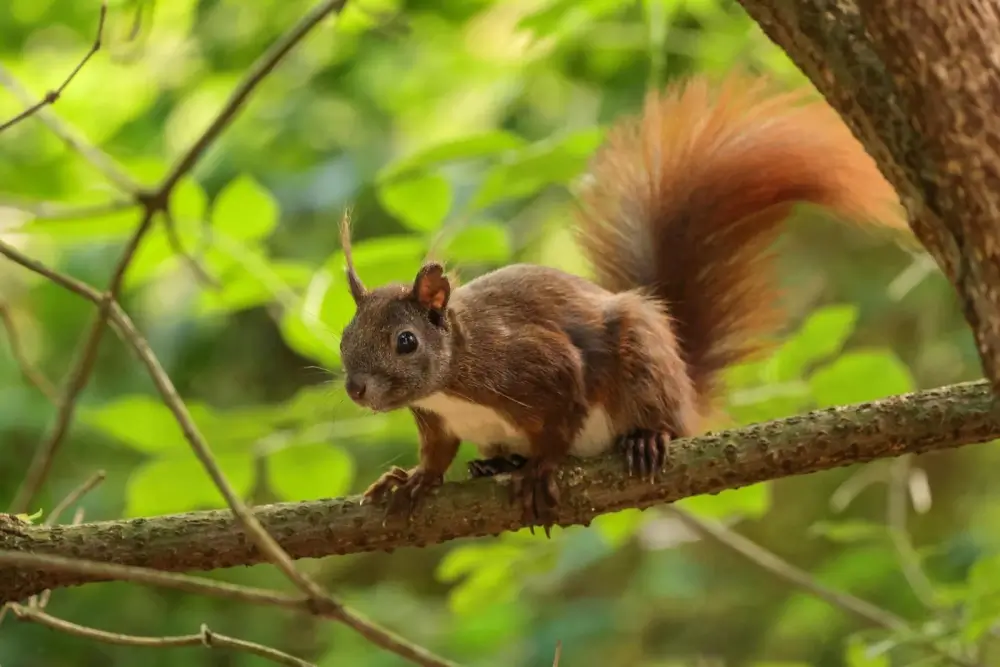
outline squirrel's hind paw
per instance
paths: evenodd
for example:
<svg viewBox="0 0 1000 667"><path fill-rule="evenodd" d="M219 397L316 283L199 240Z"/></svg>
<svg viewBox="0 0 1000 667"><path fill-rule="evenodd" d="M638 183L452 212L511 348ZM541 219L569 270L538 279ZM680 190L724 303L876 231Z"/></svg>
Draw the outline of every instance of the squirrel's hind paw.
<svg viewBox="0 0 1000 667"><path fill-rule="evenodd" d="M632 477L637 475L641 478L654 481L659 473L663 471L667 463L667 446L671 439L669 433L641 429L637 429L619 438L617 445L625 457L628 475Z"/></svg>
<svg viewBox="0 0 1000 667"><path fill-rule="evenodd" d="M528 460L521 468L512 475L511 498L513 503L521 502L523 518L533 535L535 525L541 525L547 537L551 537L551 528L555 523L555 509L560 501L560 494L556 482L554 466L548 462L533 460Z"/></svg>

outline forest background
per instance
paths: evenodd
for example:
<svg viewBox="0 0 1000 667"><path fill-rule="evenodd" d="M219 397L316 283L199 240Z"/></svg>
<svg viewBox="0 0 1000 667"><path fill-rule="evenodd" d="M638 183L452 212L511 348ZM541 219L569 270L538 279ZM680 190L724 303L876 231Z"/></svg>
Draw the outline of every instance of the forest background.
<svg viewBox="0 0 1000 667"><path fill-rule="evenodd" d="M336 227L344 207L353 206L358 270L369 284L410 277L432 241L445 232L440 254L467 277L513 261L540 262L587 275L569 239L573 186L611 121L638 109L645 94L696 72L717 78L737 67L767 74L787 88L809 84L734 2L715 0L364 1L317 27L271 74L193 170L179 181L170 202L177 236L201 269L180 255L162 223L150 230L125 274L121 298L189 406L234 488L253 505L358 493L390 464L408 466L416 460L415 430L407 414L370 416L349 404L337 379L337 334L351 314ZM780 480L680 502L690 515L726 526L809 574L810 586L794 585L720 541L701 539L668 511L623 511L545 538L527 533L301 563L344 602L420 645L468 666L551 665L558 641L563 665L847 665L932 664L945 658L815 597L812 585L828 586L868 600L955 646L985 646L1000 605L1000 490L991 482L1000 451L991 444ZM926 257L804 215L779 246L790 324L771 357L732 371L727 413L741 425L978 377L976 350L950 287ZM50 110L70 128L116 161L131 181L152 186L202 133L257 56L310 8L300 0L111 2L101 45ZM87 521L225 507L144 371L113 336L105 336L67 439L29 513L48 510L100 469L106 479L79 502ZM0 132L0 220L6 241L89 284L103 285L140 216L102 170L35 117ZM15 500L34 452L54 423L53 388L72 366L93 305L10 262L2 262L2 312L19 345L0 347L0 508ZM62 618L119 633L167 635L191 633L200 625L279 648L321 666L406 664L344 627L276 611L115 582L56 591L46 610ZM25 109L18 85L36 98L62 81L94 41L100 5L76 0L8 0L0 15L0 123ZM203 649L112 647L7 617L0 626L0 666L215 665L246 667L267 664L256 656ZM271 565L213 573L223 580L282 587L282 577ZM464 445L451 477L460 479L473 450ZM21 373L24 359L42 376L31 383Z"/></svg>

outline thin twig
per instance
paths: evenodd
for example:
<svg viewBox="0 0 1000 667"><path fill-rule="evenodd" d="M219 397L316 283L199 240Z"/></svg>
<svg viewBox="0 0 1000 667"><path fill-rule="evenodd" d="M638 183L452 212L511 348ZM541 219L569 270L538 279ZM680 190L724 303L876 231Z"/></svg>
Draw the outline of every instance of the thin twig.
<svg viewBox="0 0 1000 667"><path fill-rule="evenodd" d="M189 268L197 280L206 286L216 290L222 286L217 279L202 265L196 257L189 253L184 247L177 229L178 228L169 207L164 212L164 225L168 241L171 248Z"/></svg>
<svg viewBox="0 0 1000 667"><path fill-rule="evenodd" d="M297 570L292 559L268 533L235 492L216 462L207 443L196 426L167 374L143 337L127 315L116 302L81 282L45 266L41 263L26 256L14 247L0 241L0 253L19 264L42 275L107 310L112 323L145 365L165 404L170 409L195 453L250 537L264 555L284 573L290 580L310 597L310 603L318 613L344 623L375 644L419 664L434 667L449 664L423 648L412 644L342 606L311 579Z"/></svg>
<svg viewBox="0 0 1000 667"><path fill-rule="evenodd" d="M675 517L696 534L713 541L739 554L761 568L837 608L850 613L870 624L876 625L903 636L915 643L921 645L953 663L965 667L976 667L976 663L936 645L934 641L915 630L902 618L871 603L841 591L830 588L817 581L806 572L785 561L743 536L715 522L705 520L690 512L674 505L665 508L667 513Z"/></svg>
<svg viewBox="0 0 1000 667"><path fill-rule="evenodd" d="M58 101L62 93L89 60L101 47L107 11L107 2L102 2L99 15L97 34L89 50L70 73L58 88L48 91L43 98L14 117L0 125L0 133L38 112L42 108Z"/></svg>
<svg viewBox="0 0 1000 667"><path fill-rule="evenodd" d="M347 0L324 0L312 8L297 24L274 43L250 68L246 76L237 86L220 111L203 133L177 162L160 185L160 192L169 192L183 176L191 170L202 155L237 114L250 94L289 52L314 28L325 18L333 13L340 13Z"/></svg>
<svg viewBox="0 0 1000 667"><path fill-rule="evenodd" d="M50 472L55 457L67 433L75 412L77 400L86 386L93 368L104 332L109 309L119 290L126 271L142 239L151 226L157 209L147 206L138 227L127 244L115 268L106 293L97 299L98 310L77 350L75 360L58 403L57 417L52 429L36 450L24 479L11 506L12 513L24 512L41 487ZM48 277L52 277L53 272L49 271Z"/></svg>
<svg viewBox="0 0 1000 667"><path fill-rule="evenodd" d="M58 391L45 375L29 361L24 351L17 328L12 315L9 304L0 302L0 320L7 334L11 353L22 374L27 381L36 388L51 402L55 404L58 400Z"/></svg>
<svg viewBox="0 0 1000 667"><path fill-rule="evenodd" d="M42 223L69 220L77 220L97 217L124 211L139 206L137 202L131 199L113 199L107 202L91 204L74 205L50 202L6 201L0 199L0 208L9 207L30 216L31 220Z"/></svg>
<svg viewBox="0 0 1000 667"><path fill-rule="evenodd" d="M134 196L141 192L141 186L108 155L93 145L65 123L47 107L49 94L40 105L34 95L23 86L6 68L0 66L0 84L27 106L28 110L12 121L7 121L1 130L27 117L33 116L46 125L53 134L94 166L113 184L124 192ZM91 51L58 90L60 94L88 59L100 48L103 34L104 18L106 14L106 6L102 2L98 33Z"/></svg>
<svg viewBox="0 0 1000 667"><path fill-rule="evenodd" d="M315 667L314 664L266 646L216 633L203 624L199 633L179 636L161 636L157 637L129 635L109 632L76 624L38 610L12 603L10 607L15 616L20 620L33 622L64 633L95 641L123 646L160 648L167 647L202 646L209 648L227 648L256 655L276 663L293 667Z"/></svg>
<svg viewBox="0 0 1000 667"><path fill-rule="evenodd" d="M202 595L246 603L280 607L312 613L308 599L279 592L238 585L206 578L165 572L149 568L126 566L90 560L84 560L40 553L5 550L0 550L0 563L16 567L47 571L64 571L73 572L103 580L126 581L172 589L191 594Z"/></svg>
<svg viewBox="0 0 1000 667"><path fill-rule="evenodd" d="M915 596L925 607L932 610L939 609L933 585L921 567L919 555L913 545L907 530L907 506L909 494L908 485L911 461L910 456L904 456L889 463L889 478L887 484L887 503L886 518L889 535L896 551L902 572Z"/></svg>
<svg viewBox="0 0 1000 667"><path fill-rule="evenodd" d="M561 658L562 644L560 639L556 644L555 652L552 667L559 667L559 665Z"/></svg>
<svg viewBox="0 0 1000 667"><path fill-rule="evenodd" d="M148 568L129 566L36 553L0 549L0 564L29 569L75 572L95 579L125 581L168 588L188 593L227 599L240 602L279 607L340 621L356 630L371 642L427 667L455 667L454 663L435 656L425 649L408 643L387 629L381 627L353 612L343 610L346 620L334 610L318 608L311 599L199 577L164 572ZM395 643L398 648L390 648Z"/></svg>
<svg viewBox="0 0 1000 667"><path fill-rule="evenodd" d="M43 523L46 525L55 525L61 515L65 510L78 502L88 493L105 480L107 473L103 470L98 470L80 485L74 489L55 506L50 512Z"/></svg>

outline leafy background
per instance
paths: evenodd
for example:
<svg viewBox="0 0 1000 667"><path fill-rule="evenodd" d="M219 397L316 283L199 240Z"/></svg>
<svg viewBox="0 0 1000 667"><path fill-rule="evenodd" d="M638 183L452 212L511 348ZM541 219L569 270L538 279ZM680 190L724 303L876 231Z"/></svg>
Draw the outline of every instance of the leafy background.
<svg viewBox="0 0 1000 667"><path fill-rule="evenodd" d="M335 226L344 207L354 207L357 268L369 284L410 277L430 244L467 278L516 259L587 273L568 236L572 186L611 121L638 108L646 91L698 71L714 78L736 67L769 73L784 86L805 86L805 80L736 5L725 0L437 0L363 0L320 28L283 63L174 196L172 209L184 246L200 255L222 289L207 289L172 251L162 227L149 234L127 275L123 298L174 380L234 486L250 501L301 500L358 492L390 464L411 465L416 459L415 430L405 414L373 417L353 408L337 383L337 334L351 313ZM467 665L550 665L557 639L563 642L562 665L847 665L934 664L914 643L870 628L715 544L696 540L660 511L625 511L545 539L521 533L385 554L338 557L303 564L349 604L414 640ZM996 550L1000 492L992 479L1000 454L993 444L899 462L880 462L683 501L687 510L725 523L825 582L891 609L928 633L987 650L992 620L1000 613L1000 556ZM790 326L770 357L732 370L727 408L734 424L976 378L979 372L974 348L946 281L921 257L813 218L792 226L780 249ZM253 58L309 7L302 0L177 0L145 4L139 36L129 40L136 1L111 2L104 50L89 63L56 106L56 113L150 185L205 127ZM47 510L97 468L108 470L107 481L83 501L89 521L224 506L143 372L116 340L107 336L75 424L35 509ZM80 279L102 286L139 213L127 210L68 220L25 213L32 203L100 204L116 197L113 187L34 119L0 135L0 218L7 239ZM57 591L49 608L54 614L109 630L142 634L192 633L200 624L282 648L321 665L402 665L343 627L282 613L122 584ZM0 7L0 62L38 94L60 82L94 38L97 1L9 0ZM92 306L7 262L0 283L32 361L55 381L63 377ZM207 650L122 648L92 643L7 619L0 628L1 665L259 665L260 659ZM8 347L0 345L0 502L9 503L55 410L23 379ZM273 568L258 567L214 573L226 580L285 586ZM908 514L904 533L886 517L893 494L901 494ZM903 568L925 570L934 594L922 601ZM15 97L0 93L0 119L21 111Z"/></svg>

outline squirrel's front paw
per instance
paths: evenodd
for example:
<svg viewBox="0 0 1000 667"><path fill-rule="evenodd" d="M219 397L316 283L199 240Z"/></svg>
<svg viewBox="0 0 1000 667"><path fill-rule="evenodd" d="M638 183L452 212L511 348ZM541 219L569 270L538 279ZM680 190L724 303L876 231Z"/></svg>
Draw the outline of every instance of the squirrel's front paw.
<svg viewBox="0 0 1000 667"><path fill-rule="evenodd" d="M408 519L421 499L431 490L443 483L443 475L430 473L419 467L414 468L410 471L394 466L369 487L363 495L362 503L388 499L385 518L401 515Z"/></svg>

